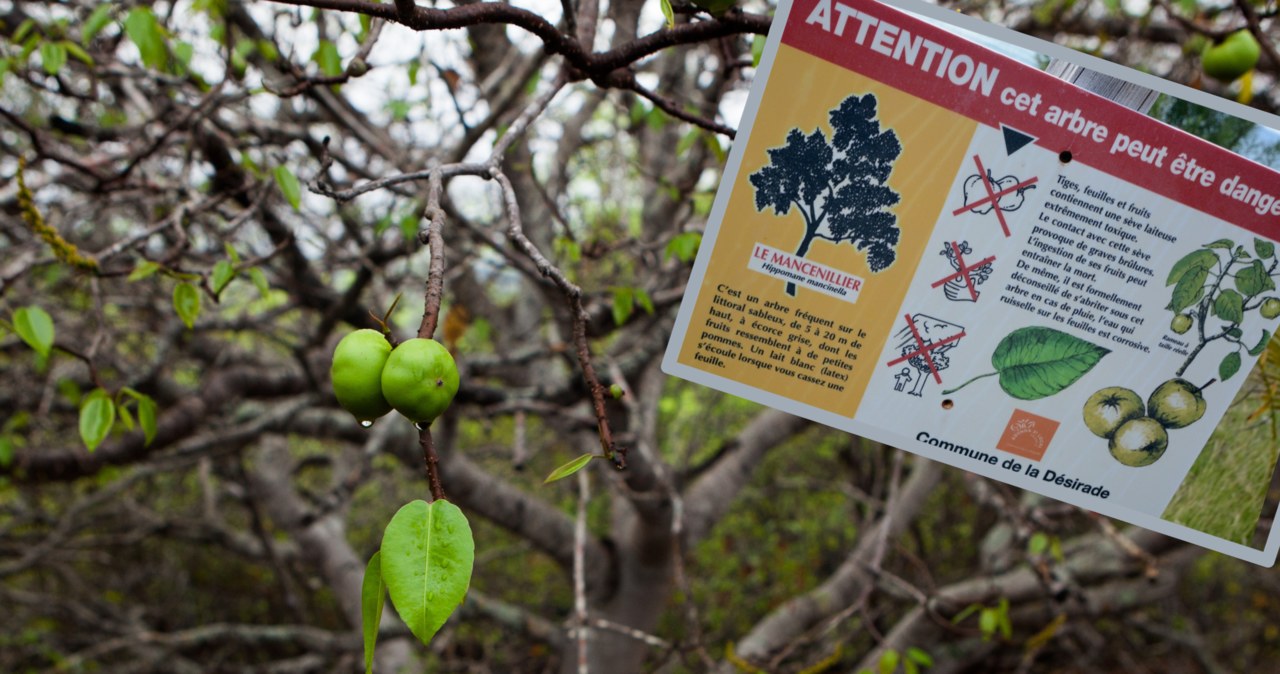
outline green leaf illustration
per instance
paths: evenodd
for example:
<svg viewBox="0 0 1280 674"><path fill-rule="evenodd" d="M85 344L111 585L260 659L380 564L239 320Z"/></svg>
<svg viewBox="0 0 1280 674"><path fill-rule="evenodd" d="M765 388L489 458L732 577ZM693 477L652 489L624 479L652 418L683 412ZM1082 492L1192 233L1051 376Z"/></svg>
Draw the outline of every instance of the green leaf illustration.
<svg viewBox="0 0 1280 674"><path fill-rule="evenodd" d="M1224 357L1219 366L1219 379L1224 382L1238 372L1242 364L1242 358L1238 352L1233 351L1229 353Z"/></svg>
<svg viewBox="0 0 1280 674"><path fill-rule="evenodd" d="M1264 329L1260 339L1255 346L1248 350L1249 355L1255 357L1260 355L1266 348L1271 338L1271 334L1269 330Z"/></svg>
<svg viewBox="0 0 1280 674"><path fill-rule="evenodd" d="M971 379L960 386L943 392L949 394L962 388L977 379L998 374L1001 388L1010 396L1024 400L1035 400L1053 395L1067 388L1092 368L1111 351L1074 336L1051 328L1035 326L1020 328L1010 333L997 345L991 359L996 371Z"/></svg>
<svg viewBox="0 0 1280 674"><path fill-rule="evenodd" d="M374 653L382 616L385 590L381 569L381 552L375 552L367 564L361 587L361 607L365 670L366 674L372 674Z"/></svg>
<svg viewBox="0 0 1280 674"><path fill-rule="evenodd" d="M193 328L194 324L200 313L201 301L199 292L193 285L184 282L178 284L175 288L173 296L173 305L179 317L189 329Z"/></svg>
<svg viewBox="0 0 1280 674"><path fill-rule="evenodd" d="M597 455L589 453L578 457L564 464L552 471L544 481L544 484L553 482L575 474L588 464L593 458L597 458Z"/></svg>
<svg viewBox="0 0 1280 674"><path fill-rule="evenodd" d="M427 644L463 600L468 589L474 561L474 544L469 523L461 510L447 501L439 500L429 504L419 499L401 507L386 528L381 549L381 572L393 605L412 633Z"/></svg>
<svg viewBox="0 0 1280 674"><path fill-rule="evenodd" d="M1224 238L1209 244L1206 244L1205 248L1230 250L1235 244L1232 240Z"/></svg>
<svg viewBox="0 0 1280 674"><path fill-rule="evenodd" d="M1198 249L1181 258L1171 269L1166 282L1166 286L1177 284L1189 272L1202 269L1206 277L1209 270L1218 263L1218 256L1210 250L1204 249ZM1204 277L1202 276L1201 284Z"/></svg>
<svg viewBox="0 0 1280 674"><path fill-rule="evenodd" d="M1239 323L1243 321L1243 297L1233 289L1223 289L1214 301L1213 311L1216 316L1229 323Z"/></svg>
<svg viewBox="0 0 1280 674"><path fill-rule="evenodd" d="M1166 308L1176 313L1180 313L1199 302L1204 297L1204 283L1208 275L1208 268L1197 267L1189 270L1178 280L1173 291L1170 304Z"/></svg>
<svg viewBox="0 0 1280 674"><path fill-rule="evenodd" d="M1276 288L1275 284L1267 272L1266 268L1262 261L1255 259L1250 265L1235 273L1235 284L1240 293L1248 298Z"/></svg>
<svg viewBox="0 0 1280 674"><path fill-rule="evenodd" d="M84 398L79 415L79 429L80 435L87 449L92 452L100 445L109 433L114 423L116 414L115 405L110 396L103 388L97 388Z"/></svg>
<svg viewBox="0 0 1280 674"><path fill-rule="evenodd" d="M1264 259L1269 259L1273 257L1275 253L1274 245L1272 242L1256 238L1254 240L1254 247L1258 257Z"/></svg>
<svg viewBox="0 0 1280 674"><path fill-rule="evenodd" d="M13 315L13 327L21 339L43 357L48 357L54 341L55 333L53 321L49 314L39 306L33 305L17 309Z"/></svg>

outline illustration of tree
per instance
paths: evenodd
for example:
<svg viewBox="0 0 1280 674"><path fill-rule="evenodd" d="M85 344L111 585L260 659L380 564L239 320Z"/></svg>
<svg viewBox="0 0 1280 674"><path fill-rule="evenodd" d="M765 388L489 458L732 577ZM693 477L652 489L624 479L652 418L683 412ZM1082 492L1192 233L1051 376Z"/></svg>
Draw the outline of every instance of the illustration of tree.
<svg viewBox="0 0 1280 674"><path fill-rule="evenodd" d="M877 98L869 94L850 96L828 114L833 132L830 142L821 127L807 135L795 127L788 133L785 145L767 150L771 162L748 177L755 190L755 206L759 212L771 207L777 215L787 215L794 205L804 218L805 230L795 253L804 258L815 238L821 238L836 243L847 241L866 254L870 271L879 272L893 264L900 235L896 215L889 209L900 201L900 195L886 184L894 163L901 152L901 145L893 129L881 129L877 116ZM785 288L788 295L796 295L795 283L789 282Z"/></svg>

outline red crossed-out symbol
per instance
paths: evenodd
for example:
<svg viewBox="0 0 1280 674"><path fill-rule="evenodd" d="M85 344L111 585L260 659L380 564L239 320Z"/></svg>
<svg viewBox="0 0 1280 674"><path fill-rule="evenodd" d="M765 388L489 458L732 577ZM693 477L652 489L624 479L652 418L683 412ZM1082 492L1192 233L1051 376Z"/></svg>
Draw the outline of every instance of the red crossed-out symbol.
<svg viewBox="0 0 1280 674"><path fill-rule="evenodd" d="M919 356L923 357L937 383L941 384L942 380L929 352L942 346L960 339L966 335L963 331L939 341L926 344L910 314L906 314L905 317L918 347L916 351L904 355L887 363L888 366L893 366Z"/></svg>
<svg viewBox="0 0 1280 674"><path fill-rule="evenodd" d="M936 288L958 278L962 279L972 298L976 302L978 295L971 276L972 272L995 260L995 256L990 256L972 265L966 265L959 247L954 240L951 244L958 266L958 271L933 283L930 288Z"/></svg>
<svg viewBox="0 0 1280 674"><path fill-rule="evenodd" d="M1037 182L1038 178L1034 177L996 192L978 155L973 156L983 186L988 196L954 211L953 216L959 215L964 212L973 210L986 204L991 203L1000 223L1005 237L1010 237L1011 233L1002 210L999 205L999 199L1008 194L1022 189Z"/></svg>

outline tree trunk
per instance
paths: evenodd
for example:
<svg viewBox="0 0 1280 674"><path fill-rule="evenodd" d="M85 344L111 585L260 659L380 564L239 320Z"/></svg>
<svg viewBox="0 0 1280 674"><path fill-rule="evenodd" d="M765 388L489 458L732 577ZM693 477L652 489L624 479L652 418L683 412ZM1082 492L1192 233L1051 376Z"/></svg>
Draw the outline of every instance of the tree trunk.
<svg viewBox="0 0 1280 674"><path fill-rule="evenodd" d="M812 242L816 238L817 224L806 227L806 233L795 253L796 257L804 258ZM788 282L786 286L786 294L794 297L796 294L796 286L794 282Z"/></svg>

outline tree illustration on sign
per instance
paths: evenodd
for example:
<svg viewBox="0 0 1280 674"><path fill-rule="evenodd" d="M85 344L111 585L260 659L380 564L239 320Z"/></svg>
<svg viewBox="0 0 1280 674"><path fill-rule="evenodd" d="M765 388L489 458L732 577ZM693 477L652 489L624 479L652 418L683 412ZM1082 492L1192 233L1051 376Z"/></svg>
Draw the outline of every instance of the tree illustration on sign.
<svg viewBox="0 0 1280 674"><path fill-rule="evenodd" d="M767 150L771 162L748 177L755 190L755 206L759 212L771 207L778 216L787 215L794 205L804 219L805 231L795 252L796 257L805 257L815 239L820 238L836 243L848 241L859 251L865 252L870 270L878 273L893 264L900 235L896 215L889 209L900 201L900 195L886 183L902 147L893 129L881 129L877 114L877 98L869 93L861 96L851 95L828 113L833 134L830 142L821 127L807 135L795 127L788 133L785 145ZM795 282L789 282L785 288L788 295L796 295Z"/></svg>

